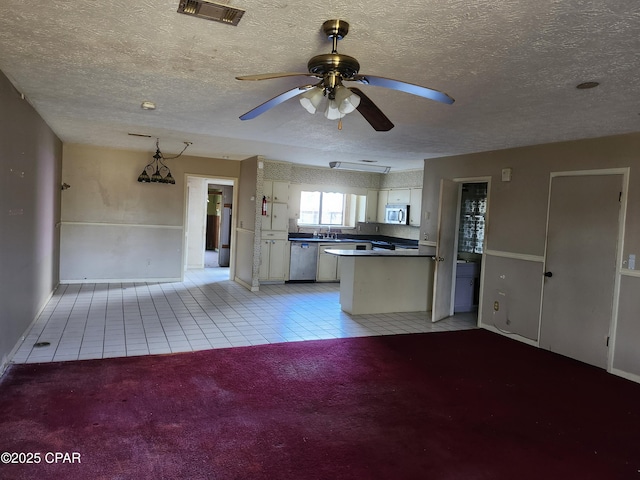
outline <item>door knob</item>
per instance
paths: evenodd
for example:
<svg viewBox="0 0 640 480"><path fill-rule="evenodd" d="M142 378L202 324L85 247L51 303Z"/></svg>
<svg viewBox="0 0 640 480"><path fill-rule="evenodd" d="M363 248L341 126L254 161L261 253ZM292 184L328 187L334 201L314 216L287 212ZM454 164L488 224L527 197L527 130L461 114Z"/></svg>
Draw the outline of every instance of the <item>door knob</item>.
<svg viewBox="0 0 640 480"><path fill-rule="evenodd" d="M552 272L548 271L546 272L544 272L544 276L547 277L551 277L553 276Z"/></svg>

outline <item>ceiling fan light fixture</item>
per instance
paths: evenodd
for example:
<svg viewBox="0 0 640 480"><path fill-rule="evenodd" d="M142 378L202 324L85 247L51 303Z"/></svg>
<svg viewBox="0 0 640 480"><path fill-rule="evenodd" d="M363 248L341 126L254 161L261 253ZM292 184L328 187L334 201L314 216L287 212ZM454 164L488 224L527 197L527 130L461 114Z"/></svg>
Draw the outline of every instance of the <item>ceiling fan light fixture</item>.
<svg viewBox="0 0 640 480"><path fill-rule="evenodd" d="M400 91L446 104L454 103L454 99L445 93L431 88L388 78L359 74L360 64L354 57L338 53L337 48L338 41L348 34L349 24L342 20L329 20L323 23L322 30L332 42L332 53L317 55L311 58L307 65L308 73L293 72L270 73L235 77L239 80L264 80L295 76L317 77L321 81L313 87L309 85L295 87L276 96L240 116L240 120L250 120L294 97L302 95L299 100L304 108L311 113L317 113L321 100L317 91L320 90L327 99L327 106L322 108L327 119L338 120L338 129L342 130L342 118L356 109L376 131L385 132L395 128L393 124L366 94L359 89L344 87L343 82L353 82ZM314 91L302 92L310 89Z"/></svg>
<svg viewBox="0 0 640 480"><path fill-rule="evenodd" d="M309 113L314 114L316 113L317 109L323 98L323 90L318 87L313 87L303 94L302 94L300 99L300 103Z"/></svg>
<svg viewBox="0 0 640 480"><path fill-rule="evenodd" d="M325 117L330 120L338 120L344 116L340 111L338 102L335 100L328 100L325 112Z"/></svg>
<svg viewBox="0 0 640 480"><path fill-rule="evenodd" d="M360 97L352 92L347 88L343 86L337 86L335 90L335 100L338 105L338 108L341 113L345 115L351 113L357 108L360 103Z"/></svg>

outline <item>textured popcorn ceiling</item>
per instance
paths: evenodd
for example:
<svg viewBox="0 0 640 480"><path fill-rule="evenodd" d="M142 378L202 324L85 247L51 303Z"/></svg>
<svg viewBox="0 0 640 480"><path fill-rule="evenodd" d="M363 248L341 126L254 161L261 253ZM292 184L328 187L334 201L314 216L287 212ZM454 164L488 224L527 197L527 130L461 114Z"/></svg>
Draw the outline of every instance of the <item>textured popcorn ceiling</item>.
<svg viewBox="0 0 640 480"><path fill-rule="evenodd" d="M372 159L396 169L421 168L424 158L639 131L640 11L637 0L415 0L398 2L378 1L231 0L230 5L247 10L237 28L176 13L179 0L66 0L15 0L4 3L0 20L0 67L63 141L153 151L155 139L128 136L128 131L160 137L162 150L169 153L180 151L183 141L192 141L188 154L239 159L261 154L270 159L325 166L332 160ZM335 17L349 21L350 33L339 43L339 52L358 58L362 73L393 78L444 90L457 100L452 106L377 87L359 86L396 125L390 132L375 132L357 112L346 116L342 130L319 114L310 115L293 98L251 121L239 121L238 116L292 87L309 83L304 76L243 83L234 76L270 72L306 71L308 58L332 50L321 29L322 22ZM579 91L574 86L583 81L599 81L600 88ZM139 106L144 99L157 103L157 111L144 111Z"/></svg>

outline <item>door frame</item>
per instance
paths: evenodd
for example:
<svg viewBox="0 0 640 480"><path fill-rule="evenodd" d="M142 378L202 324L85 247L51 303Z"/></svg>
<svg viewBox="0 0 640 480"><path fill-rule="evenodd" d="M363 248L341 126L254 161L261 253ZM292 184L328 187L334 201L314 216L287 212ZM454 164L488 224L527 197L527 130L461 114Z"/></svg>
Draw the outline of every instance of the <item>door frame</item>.
<svg viewBox="0 0 640 480"><path fill-rule="evenodd" d="M188 177L194 177L207 180L207 184L214 184L232 186L232 204L237 206L238 198L238 178L214 175L186 173L185 171L184 176L184 196L183 227L182 263L181 267L182 281L184 281L185 273L187 266L186 256L187 238L189 227L188 223L189 217L189 202ZM231 208L231 224L230 255L229 278L232 281L235 277L236 230L236 208ZM206 211L205 213L205 225L206 223Z"/></svg>
<svg viewBox="0 0 640 480"><path fill-rule="evenodd" d="M458 184L458 191L456 207L455 206L456 221L453 250L457 252L458 233L460 222L461 192L462 185L466 183L487 183L487 207L485 219L485 235L483 241L483 252L481 258L481 265L479 295L479 301L476 325L481 326L481 320L483 300L485 264L487 245L490 230L489 226L490 220L491 188L492 176L476 176L472 177L457 177L450 180ZM450 316L454 314L454 306L455 284L456 279L455 268L456 263L453 261L453 271L451 283L448 287L450 291ZM435 292L437 278L434 277L434 290ZM437 228L440 229L440 221Z"/></svg>
<svg viewBox="0 0 640 480"><path fill-rule="evenodd" d="M484 282L485 266L487 246L487 241L490 232L491 190L492 176L482 176L478 177L474 177L454 178L454 181L460 183L460 190L463 184L468 183L487 183L487 202L485 218L485 232L483 240L483 251L481 256L480 275L479 279L480 283L479 288L479 301L477 313L477 320L476 325L480 326L482 321ZM461 192L458 199L457 211L458 219L456 229L459 230L459 222L461 203ZM452 286L452 296L455 292L455 283ZM455 274L452 279L455 282ZM456 234L456 243L458 238Z"/></svg>
<svg viewBox="0 0 640 480"><path fill-rule="evenodd" d="M607 353L606 371L611 372L613 367L613 359L615 355L615 346L619 305L620 288L623 262L625 227L626 222L627 200L629 187L630 167L584 170L550 172L548 188L547 213L545 231L544 261L543 271L546 265L548 242L548 233L553 179L557 177L578 176L622 175L620 203L618 218L618 236L616 244L616 264L613 289L613 298L611 316L609 328L609 347ZM543 284L541 292L538 328L538 347L539 347L542 324L544 293L544 276L541 280Z"/></svg>

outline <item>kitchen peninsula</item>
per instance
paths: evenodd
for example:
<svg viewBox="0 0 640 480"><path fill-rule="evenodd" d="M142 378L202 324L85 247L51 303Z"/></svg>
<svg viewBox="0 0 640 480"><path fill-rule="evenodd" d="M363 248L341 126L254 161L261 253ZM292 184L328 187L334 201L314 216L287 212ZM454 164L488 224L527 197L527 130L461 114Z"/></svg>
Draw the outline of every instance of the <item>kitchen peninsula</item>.
<svg viewBox="0 0 640 480"><path fill-rule="evenodd" d="M431 310L432 300L434 265L432 250L424 251L418 250L352 250L330 249L325 252L340 257L340 302L342 311L352 314L364 314L406 312L427 311Z"/></svg>

